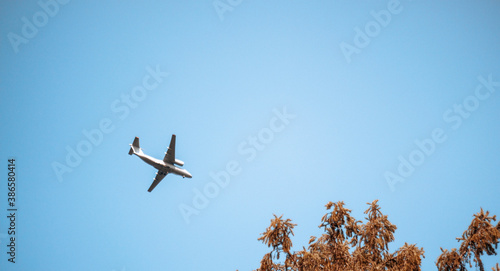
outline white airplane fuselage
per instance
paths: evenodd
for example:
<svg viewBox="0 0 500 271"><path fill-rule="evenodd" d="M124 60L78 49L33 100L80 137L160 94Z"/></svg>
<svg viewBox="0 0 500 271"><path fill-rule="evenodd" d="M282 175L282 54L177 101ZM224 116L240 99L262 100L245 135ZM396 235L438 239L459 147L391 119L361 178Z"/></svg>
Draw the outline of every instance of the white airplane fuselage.
<svg viewBox="0 0 500 271"><path fill-rule="evenodd" d="M180 168L175 166L175 165L168 163L150 156L143 153L133 153L137 156L142 160L148 164L152 166L158 170L165 173L171 173L184 177L188 178L192 178L192 175L185 169Z"/></svg>
<svg viewBox="0 0 500 271"><path fill-rule="evenodd" d="M181 176L184 178L192 178L192 175L185 169L177 167L176 165L183 166L184 162L180 160L175 158L176 135L173 134L168 148L164 158L160 160L150 156L146 155L140 147L139 140L137 136L133 142L130 146L129 155L135 154L137 156L142 160L153 167L158 170L151 186L149 187L148 192L150 192L170 173Z"/></svg>

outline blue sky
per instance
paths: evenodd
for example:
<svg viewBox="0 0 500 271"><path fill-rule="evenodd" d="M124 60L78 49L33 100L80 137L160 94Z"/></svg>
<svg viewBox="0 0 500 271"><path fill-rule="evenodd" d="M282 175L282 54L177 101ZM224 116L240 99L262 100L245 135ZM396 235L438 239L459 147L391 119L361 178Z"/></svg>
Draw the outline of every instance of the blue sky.
<svg viewBox="0 0 500 271"><path fill-rule="evenodd" d="M327 201L344 201L357 219L363 219L366 203L378 199L383 211L398 228L391 252L406 242L425 248L424 270L436 270L434 263L442 248L458 247L455 238L460 236L481 207L500 216L499 186L500 152L500 61L500 6L499 2L375 1L164 1L118 2L120 1L45 1L3 2L0 7L1 37L0 104L3 173L0 200L2 209L0 270L253 270L269 249L256 240L276 213L297 222L293 244L299 251L313 235L321 235L318 227ZM177 156L194 176L191 180L169 175L151 194L147 192L156 171L136 157L126 155L135 135L147 154L161 159L173 133L177 135ZM16 264L9 263L6 252L7 158L16 157L17 176ZM231 179L219 185L212 175L226 175ZM499 257L485 257L489 269ZM401 177L387 182L388 172ZM66 161L73 151L80 155ZM344 53L347 46L356 53Z"/></svg>

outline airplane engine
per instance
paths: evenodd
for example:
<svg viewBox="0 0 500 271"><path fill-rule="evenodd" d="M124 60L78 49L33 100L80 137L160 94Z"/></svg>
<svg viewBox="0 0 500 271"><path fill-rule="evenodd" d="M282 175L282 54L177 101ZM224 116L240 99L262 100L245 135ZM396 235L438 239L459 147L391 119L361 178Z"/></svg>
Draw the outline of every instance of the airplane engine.
<svg viewBox="0 0 500 271"><path fill-rule="evenodd" d="M184 162L178 159L175 159L174 163L179 166L183 166L184 164Z"/></svg>

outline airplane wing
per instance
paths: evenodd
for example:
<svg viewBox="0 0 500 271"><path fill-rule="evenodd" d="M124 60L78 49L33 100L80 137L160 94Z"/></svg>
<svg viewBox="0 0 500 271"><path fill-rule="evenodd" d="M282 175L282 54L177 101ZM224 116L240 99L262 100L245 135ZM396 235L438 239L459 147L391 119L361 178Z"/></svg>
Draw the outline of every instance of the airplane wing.
<svg viewBox="0 0 500 271"><path fill-rule="evenodd" d="M175 160L175 152L176 136L177 135L173 134L171 139L169 147L163 160L165 162L170 164L174 164Z"/></svg>
<svg viewBox="0 0 500 271"><path fill-rule="evenodd" d="M148 192L151 192L161 181L168 173L162 172L163 171L158 171L156 174L156 176L153 182L148 190Z"/></svg>

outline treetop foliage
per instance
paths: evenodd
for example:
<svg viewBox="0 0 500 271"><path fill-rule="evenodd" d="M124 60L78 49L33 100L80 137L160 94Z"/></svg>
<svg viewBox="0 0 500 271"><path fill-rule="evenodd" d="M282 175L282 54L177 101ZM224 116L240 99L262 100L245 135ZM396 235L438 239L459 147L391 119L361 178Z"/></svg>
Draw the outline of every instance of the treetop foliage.
<svg viewBox="0 0 500 271"><path fill-rule="evenodd" d="M391 253L388 246L394 239L394 233L398 227L389 221L387 215L383 214L377 200L368 204L364 223L351 216L351 210L344 207L344 202L340 201L336 203L329 202L325 205L327 212L322 218L319 227L325 232L319 237L311 236L308 248L293 252L291 237L295 226L290 219L284 219L275 215L270 225L258 240L272 249L269 253L265 254L260 263L260 267L255 271L294 270L354 271L365 270L376 271L380 270L395 271L421 271L421 260L425 257L423 248L419 248L414 244L405 244L395 251ZM436 264L439 271L465 271L467 266L472 267L472 262L483 271L484 267L480 257L485 253L489 255L496 255L497 246L500 239L500 223L493 225L496 217L482 210L475 214L471 224L461 237L456 239L461 243L459 250L454 248L450 251L441 248L442 253L438 258ZM500 271L498 263L492 270Z"/></svg>

